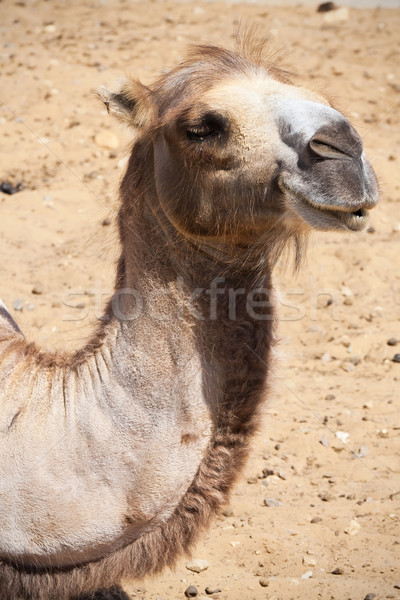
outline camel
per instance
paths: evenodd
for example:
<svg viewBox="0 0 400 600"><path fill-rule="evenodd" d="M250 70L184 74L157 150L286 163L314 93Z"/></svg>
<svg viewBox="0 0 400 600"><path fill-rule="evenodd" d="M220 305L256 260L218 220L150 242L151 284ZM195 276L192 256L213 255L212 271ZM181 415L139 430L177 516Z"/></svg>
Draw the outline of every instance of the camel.
<svg viewBox="0 0 400 600"><path fill-rule="evenodd" d="M379 201L375 175L364 154L361 138L342 114L318 93L298 85L263 52L260 45L247 38L234 51L210 45L192 47L184 61L148 86L128 79L113 93L101 87L98 95L107 108L133 130L132 152L120 186L121 203L118 218L121 247L114 294L97 330L83 348L71 354L44 352L25 338L3 305L0 311L0 591L1 600L64 600L90 598L127 598L119 584L125 578L139 578L173 564L177 556L187 552L221 506L225 504L248 455L250 441L259 426L262 407L266 399L276 339L273 269L282 251L291 246L299 264L309 231L361 231L368 223L368 212Z"/></svg>

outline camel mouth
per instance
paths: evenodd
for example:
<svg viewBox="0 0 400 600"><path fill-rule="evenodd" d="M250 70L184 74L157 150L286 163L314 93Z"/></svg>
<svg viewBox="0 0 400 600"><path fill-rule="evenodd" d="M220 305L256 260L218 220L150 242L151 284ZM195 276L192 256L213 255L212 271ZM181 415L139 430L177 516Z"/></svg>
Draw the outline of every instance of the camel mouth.
<svg viewBox="0 0 400 600"><path fill-rule="evenodd" d="M290 196L295 198L296 202L294 208L301 218L315 228L328 229L344 229L356 232L364 230L369 222L369 212L365 207L360 207L353 211L329 207L316 203L301 192L295 189L284 181L281 181L281 185L284 190L290 194Z"/></svg>
<svg viewBox="0 0 400 600"><path fill-rule="evenodd" d="M360 208L355 211L350 212L343 210L334 209L330 207L326 207L315 204L306 197L301 199L313 210L334 218L348 229L352 231L361 231L366 227L369 220L368 211L364 208Z"/></svg>

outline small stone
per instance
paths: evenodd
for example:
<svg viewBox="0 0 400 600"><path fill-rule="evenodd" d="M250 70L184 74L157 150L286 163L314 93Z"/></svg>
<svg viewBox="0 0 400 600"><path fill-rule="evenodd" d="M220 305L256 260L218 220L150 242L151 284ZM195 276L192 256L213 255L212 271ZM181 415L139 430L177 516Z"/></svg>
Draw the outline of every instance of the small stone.
<svg viewBox="0 0 400 600"><path fill-rule="evenodd" d="M350 434L346 432L340 431L336 431L335 435L342 443L346 444L348 440Z"/></svg>
<svg viewBox="0 0 400 600"><path fill-rule="evenodd" d="M387 340L387 345L392 346L396 346L398 342L397 338L393 337L392 337Z"/></svg>
<svg viewBox="0 0 400 600"><path fill-rule="evenodd" d="M316 560L314 557L308 556L303 556L303 560L302 558L303 565L308 566L315 567L316 565Z"/></svg>
<svg viewBox="0 0 400 600"><path fill-rule="evenodd" d="M313 573L313 571L307 571L307 572L302 575L301 574L301 579L307 579L312 577Z"/></svg>
<svg viewBox="0 0 400 600"><path fill-rule="evenodd" d="M347 7L342 7L325 13L323 18L325 23L330 24L343 22L348 20L349 18L349 11Z"/></svg>
<svg viewBox="0 0 400 600"><path fill-rule="evenodd" d="M351 520L349 525L344 529L344 532L349 535L354 535L358 533L361 527L361 526L357 521L353 520Z"/></svg>
<svg viewBox="0 0 400 600"><path fill-rule="evenodd" d="M341 367L344 371L349 372L350 372L354 371L355 367L355 366L352 362L348 361L347 361L343 363L342 363Z"/></svg>
<svg viewBox="0 0 400 600"><path fill-rule="evenodd" d="M0 183L0 191L6 194L11 195L12 195L23 189L23 187L22 183L18 183L15 187L10 182L4 181Z"/></svg>
<svg viewBox="0 0 400 600"><path fill-rule="evenodd" d="M112 221L111 222L111 218L107 217L102 220L101 225L105 227L110 225Z"/></svg>
<svg viewBox="0 0 400 600"><path fill-rule="evenodd" d="M327 493L321 493L317 496L324 502L327 502L331 500L331 496L330 494L326 492Z"/></svg>
<svg viewBox="0 0 400 600"><path fill-rule="evenodd" d="M317 12L327 12L333 10L335 10L337 7L334 2L324 2L320 4L317 9Z"/></svg>
<svg viewBox="0 0 400 600"><path fill-rule="evenodd" d="M275 507L282 506L282 504L280 501L273 498L265 498L264 501L264 505L268 507Z"/></svg>
<svg viewBox="0 0 400 600"><path fill-rule="evenodd" d="M321 439L320 438L319 443L326 447L324 448L329 448L329 441L325 434L323 435Z"/></svg>
<svg viewBox="0 0 400 600"><path fill-rule="evenodd" d="M332 570L331 574L336 575L342 575L344 574L344 570L342 568L338 567L337 567L333 570Z"/></svg>
<svg viewBox="0 0 400 600"><path fill-rule="evenodd" d="M319 441L319 443L323 445L325 447L329 448L330 446L329 442L326 436L324 434Z"/></svg>
<svg viewBox="0 0 400 600"><path fill-rule="evenodd" d="M24 306L24 302L22 298L18 298L14 300L12 304L12 308L17 311L22 311Z"/></svg>
<svg viewBox="0 0 400 600"><path fill-rule="evenodd" d="M399 582L393 585L395 586L392 586L396 589L400 589L400 582Z"/></svg>
<svg viewBox="0 0 400 600"><path fill-rule="evenodd" d="M207 586L205 589L206 594L208 595L217 594L221 592L222 592L222 588L219 587Z"/></svg>
<svg viewBox="0 0 400 600"><path fill-rule="evenodd" d="M319 523L322 522L322 518L318 517L313 517L315 518L312 518L310 522L313 524Z"/></svg>
<svg viewBox="0 0 400 600"><path fill-rule="evenodd" d="M364 445L360 447L356 455L354 455L358 458L363 458L369 455L369 448L366 446Z"/></svg>
<svg viewBox="0 0 400 600"><path fill-rule="evenodd" d="M349 336L348 335L344 335L336 341L345 347L348 348L351 346L351 340Z"/></svg>
<svg viewBox="0 0 400 600"><path fill-rule="evenodd" d="M333 394L329 394L325 396L325 400L330 401L337 399L335 398L337 397Z"/></svg>
<svg viewBox="0 0 400 600"><path fill-rule="evenodd" d="M196 587L192 585L191 585L187 587L184 593L187 598L190 598L198 596L198 591Z"/></svg>
<svg viewBox="0 0 400 600"><path fill-rule="evenodd" d="M39 295L43 294L43 288L41 284L37 284L31 289L32 294Z"/></svg>
<svg viewBox="0 0 400 600"><path fill-rule="evenodd" d="M234 514L233 510L229 507L227 507L222 511L222 515L226 517L230 517L234 515Z"/></svg>
<svg viewBox="0 0 400 600"><path fill-rule="evenodd" d="M346 286L342 286L340 290L343 296L348 297L353 297L353 292L350 288Z"/></svg>
<svg viewBox="0 0 400 600"><path fill-rule="evenodd" d="M264 478L266 478L270 476L274 475L274 470L270 468L267 467L262 470L262 474Z"/></svg>
<svg viewBox="0 0 400 600"><path fill-rule="evenodd" d="M321 361L324 362L330 362L332 360L332 356L327 352L321 356Z"/></svg>
<svg viewBox="0 0 400 600"><path fill-rule="evenodd" d="M376 594L374 593L368 593L364 598L364 600L374 600L376 598Z"/></svg>
<svg viewBox="0 0 400 600"><path fill-rule="evenodd" d="M97 146L103 148L112 150L117 148L119 146L119 142L118 138L115 134L108 130L102 130L96 134L94 140Z"/></svg>
<svg viewBox="0 0 400 600"><path fill-rule="evenodd" d="M259 583L261 587L268 587L269 585L269 580L267 578L263 577L259 579Z"/></svg>
<svg viewBox="0 0 400 600"><path fill-rule="evenodd" d="M56 26L53 24L49 24L44 27L44 31L47 33L54 33L56 30Z"/></svg>
<svg viewBox="0 0 400 600"><path fill-rule="evenodd" d="M400 363L400 353L398 353L394 355L392 359L392 362L399 363Z"/></svg>
<svg viewBox="0 0 400 600"><path fill-rule="evenodd" d="M190 562L186 564L186 568L191 571L198 573L199 573L207 569L208 569L209 565L207 561L205 560L199 559L195 559Z"/></svg>

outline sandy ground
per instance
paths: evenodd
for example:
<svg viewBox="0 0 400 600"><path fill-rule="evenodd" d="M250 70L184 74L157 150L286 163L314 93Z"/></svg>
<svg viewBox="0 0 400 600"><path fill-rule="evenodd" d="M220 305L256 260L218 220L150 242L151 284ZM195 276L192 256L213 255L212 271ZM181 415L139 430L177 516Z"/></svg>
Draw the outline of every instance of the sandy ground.
<svg viewBox="0 0 400 600"><path fill-rule="evenodd" d="M119 251L114 225L117 183L122 173L128 135L107 116L92 90L131 71L145 82L180 58L188 41L231 44L234 25L240 18L252 18L271 39L272 46L286 51L285 64L300 73L310 85L326 89L361 133L381 183L382 203L373 213L371 231L354 236L316 234L308 252L308 262L296 279L289 270L280 272L282 358L261 431L244 474L234 492L231 503L194 550L194 556L208 561L210 567L198 575L189 571L183 558L174 571L143 582L126 582L126 589L135 599L181 600L189 583L204 597L206 585L223 590L213 597L223 600L294 599L331 599L400 598L400 525L399 392L400 366L391 359L400 348L386 344L391 337L400 338L400 181L400 10L350 10L345 20L332 23L312 8L267 8L261 5L116 1L4 1L0 2L0 132L0 180L23 183L26 189L15 195L0 194L0 267L1 295L28 336L46 347L76 348L86 338L112 288L114 260ZM265 506L265 498L279 501L279 506ZM101 146L105 134L109 148Z"/></svg>

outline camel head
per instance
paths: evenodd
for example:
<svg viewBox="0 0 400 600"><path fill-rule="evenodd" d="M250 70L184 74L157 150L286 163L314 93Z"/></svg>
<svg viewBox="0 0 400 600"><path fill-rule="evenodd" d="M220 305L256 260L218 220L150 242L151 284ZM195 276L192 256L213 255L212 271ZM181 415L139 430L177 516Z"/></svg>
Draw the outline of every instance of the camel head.
<svg viewBox="0 0 400 600"><path fill-rule="evenodd" d="M378 190L375 175L364 154L362 140L346 118L317 93L293 85L288 74L260 58L260 53L245 49L235 52L215 47L206 46L193 48L188 59L176 68L163 75L149 88L135 81L126 82L118 93L111 93L103 88L98 92L106 107L136 130L138 139L146 140L151 147L146 168L150 169L153 188L159 206L176 229L190 238L205 241L219 240L240 246L247 246L272 229L294 234L312 229L354 231L363 230L368 222L368 212L378 201Z"/></svg>

